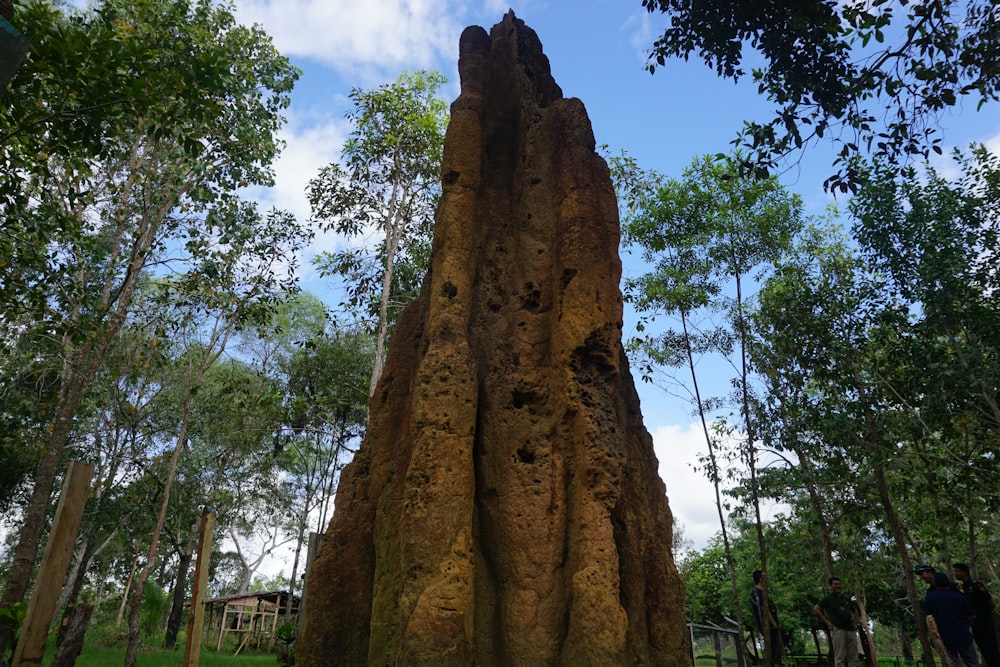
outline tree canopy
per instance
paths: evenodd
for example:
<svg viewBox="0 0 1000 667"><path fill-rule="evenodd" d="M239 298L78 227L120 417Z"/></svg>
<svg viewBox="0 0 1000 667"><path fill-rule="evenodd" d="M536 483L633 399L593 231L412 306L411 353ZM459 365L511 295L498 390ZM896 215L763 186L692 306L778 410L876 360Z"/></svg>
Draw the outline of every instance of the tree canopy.
<svg viewBox="0 0 1000 667"><path fill-rule="evenodd" d="M51 498L71 456L95 464L94 480L59 610L97 604L103 619L129 620L130 664L142 643L175 642L190 589L199 505L210 504L217 513L212 590L220 595L265 585L298 592L307 535L327 526L340 474L364 435L367 403L395 317L420 287L429 254L447 112L437 71L414 71L349 95L349 135L338 160L308 183L312 221L260 207L246 195L271 183L296 70L260 26L240 26L232 4L210 0L94 0L86 10L58 0L18 1L17 23L33 47L4 94L0 123L0 509L7 537L0 559L5 584L0 626L18 620L53 510ZM710 452L699 464L715 484L721 536L678 559L688 588L688 620L726 625L748 603L753 569L767 569L783 629L795 629L794 650L819 649L821 636L810 608L830 573L842 576L876 630L879 647L911 655L919 596L910 565L925 561L944 571L962 559L996 592L1000 463L1000 158L980 146L956 155L957 176L919 164L944 144L935 121L948 109L998 101L1000 16L989 0L807 0L798 3L644 0L671 21L647 61L651 71L694 55L723 77L754 80L775 114L745 125L737 153L696 158L677 178L644 170L628 157L609 159L619 192L623 242L643 263L626 265L625 298L639 320L630 348L644 380L692 398ZM826 217L807 218L802 199L783 188L774 171L804 147L831 140L838 152L828 188L851 191L846 231ZM336 231L338 244L315 263L345 296L335 307L297 289L297 259L314 228ZM265 573L279 545L292 554L281 574Z"/></svg>
<svg viewBox="0 0 1000 667"><path fill-rule="evenodd" d="M721 77L738 80L749 73L761 93L775 105L774 117L767 122L747 121L737 142L749 149L752 164L763 171L777 166L784 157L814 140L830 137L838 148L835 173L825 182L829 189L854 190L863 174L855 158L873 152L895 166L904 166L911 158L926 158L931 151L942 153L938 121L941 112L969 97L978 106L1000 99L1000 19L991 0L809 0L781 3L750 3L737 0L642 0L647 11L667 14L671 24L652 46L648 68L652 72L674 57L699 57Z"/></svg>
<svg viewBox="0 0 1000 667"><path fill-rule="evenodd" d="M355 109L347 116L354 128L342 151L342 164L327 165L309 184L309 198L314 217L325 226L356 242L348 248L331 253L322 253L316 260L323 274L347 277L345 303L369 314L376 339L375 356L369 391L372 395L382 370L386 342L393 322L403 306L415 297L429 260L434 211L440 190L440 167L448 115L446 103L436 95L445 78L435 71L404 72L395 82L370 89L355 89L350 93ZM374 244L356 243L374 231L378 234Z"/></svg>
<svg viewBox="0 0 1000 667"><path fill-rule="evenodd" d="M767 567L776 583L789 570L820 584L825 576L839 575L857 596L863 616L884 627L876 635L898 628L901 644L880 640L890 650L911 654L911 632L918 627L925 661L932 657L921 614L907 616L906 610L918 609L922 586L914 579L913 566L924 561L948 573L954 561L968 561L985 579L998 580L992 556L1000 526L994 519L997 502L997 361L997 276L994 252L997 157L979 147L957 158L962 174L949 180L929 167L901 182L892 168L871 167L849 207L854 222L850 234L821 218L794 234L792 247L768 259L758 295L748 309L750 417L732 413L724 401L704 403L716 409L711 420L735 426L734 435L771 460L756 478L739 471L727 492L734 513L726 519L735 534L730 544L750 551L749 558L764 560L764 544L746 546L751 530L766 538ZM727 545L717 544L690 560L702 577L710 577ZM781 515L772 521L755 520L754 485L760 498L780 502ZM691 607L699 613L720 614L714 602L702 599ZM798 629L812 628L808 613ZM749 580L734 564L734 576Z"/></svg>
<svg viewBox="0 0 1000 667"><path fill-rule="evenodd" d="M231 327L262 317L283 285L290 288L297 251L310 235L296 220L278 210L264 214L239 195L242 186L271 183L271 165L281 145L277 136L297 73L260 28L238 25L230 7L205 0L106 0L82 11L44 0L33 0L19 6L18 21L33 49L11 82L0 117L0 134L4 147L0 169L0 251L0 330L4 359L33 359L32 365L51 371L48 395L20 369L19 391L4 395L16 399L28 389L47 401L31 420L18 420L15 441L0 443L5 449L26 443L39 457L3 597L5 605L21 600L27 591L51 493L67 444L87 439L82 419L88 393L127 322L145 315L134 308L141 293L148 304L171 302L175 310L161 308L148 343L152 346L173 327L189 324L197 311L213 313ZM4 402L4 418L16 420L22 401Z"/></svg>

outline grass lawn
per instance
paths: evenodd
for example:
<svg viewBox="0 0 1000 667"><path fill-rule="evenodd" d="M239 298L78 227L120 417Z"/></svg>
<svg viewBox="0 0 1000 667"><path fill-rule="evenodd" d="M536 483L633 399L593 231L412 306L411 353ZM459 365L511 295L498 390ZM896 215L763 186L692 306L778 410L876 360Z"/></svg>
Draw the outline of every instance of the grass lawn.
<svg viewBox="0 0 1000 667"><path fill-rule="evenodd" d="M276 654L247 654L233 655L232 646L217 653L214 645L202 647L199 663L203 667L279 667ZM82 652L75 663L75 667L120 667L124 664L125 647L105 647L101 642L88 638ZM183 667L184 643L182 636L175 650L152 649L140 650L138 657L138 667ZM43 664L48 664L55 654L54 638L50 637Z"/></svg>
<svg viewBox="0 0 1000 667"><path fill-rule="evenodd" d="M213 649L202 650L200 657L200 665L204 667L229 667L244 666L277 667L278 663L275 655L243 655L235 656L230 653L217 653ZM125 649L103 648L95 646L87 646L75 663L75 667L119 667L124 664ZM174 651L157 651L139 652L138 663L140 667L181 667L183 662L183 647Z"/></svg>

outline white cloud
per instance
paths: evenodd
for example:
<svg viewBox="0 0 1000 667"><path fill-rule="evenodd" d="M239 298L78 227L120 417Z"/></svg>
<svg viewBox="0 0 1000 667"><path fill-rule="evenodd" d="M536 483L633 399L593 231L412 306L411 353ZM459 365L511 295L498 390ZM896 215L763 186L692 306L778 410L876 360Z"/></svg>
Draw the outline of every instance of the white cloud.
<svg viewBox="0 0 1000 667"><path fill-rule="evenodd" d="M461 31L461 3L439 0L382 0L378 2L350 0L291 0L284 2L269 0L238 0L237 15L242 23L261 23L273 38L279 51L287 56L311 58L339 71L370 67L393 69L433 66L441 54L457 54L457 36Z"/></svg>
<svg viewBox="0 0 1000 667"><path fill-rule="evenodd" d="M928 160L929 164L938 175L950 181L958 179L961 175L961 171L959 165L955 160L952 152L950 150L939 155L937 154L931 154ZM924 177L922 173L919 181L924 182Z"/></svg>
<svg viewBox="0 0 1000 667"><path fill-rule="evenodd" d="M953 151L956 146L945 147L941 155L931 154L929 164L939 175L950 181L957 181L962 176L960 165L955 159ZM977 143L981 143L993 154L1000 155L1000 132L988 137L972 140ZM957 146L968 157L968 144Z"/></svg>
<svg viewBox="0 0 1000 667"><path fill-rule="evenodd" d="M996 155L1000 155L1000 131L998 133L987 139L983 142L987 149L992 153Z"/></svg>
<svg viewBox="0 0 1000 667"><path fill-rule="evenodd" d="M692 423L686 426L670 424L657 427L652 433L655 452L659 462L659 473L665 484L670 507L676 525L683 524L684 537L693 543L694 550L700 550L707 546L710 539L720 531L720 526L713 485L701 470L705 465L699 460L707 454L707 447L700 424ZM783 504L764 501L761 506L762 520L766 522L789 509ZM768 465L768 460L761 460L760 467ZM723 503L728 499L723 495Z"/></svg>
<svg viewBox="0 0 1000 667"><path fill-rule="evenodd" d="M665 484L670 507L676 525L683 524L684 537L693 542L695 549L704 548L712 536L719 532L720 528L712 483L700 470L701 466L699 459L707 449L700 425L693 423L685 427L671 424L658 427L652 434L655 452L659 462L659 473Z"/></svg>
<svg viewBox="0 0 1000 667"><path fill-rule="evenodd" d="M317 119L290 112L288 123L278 136L287 144L274 165L275 175L275 185L271 188L256 194L256 198L268 207L273 206L291 212L304 221L310 213L305 190L310 179L314 178L322 167L338 160L345 140L350 130L345 121L327 118Z"/></svg>
<svg viewBox="0 0 1000 667"><path fill-rule="evenodd" d="M288 114L289 122L278 134L286 146L274 164L275 182L273 187L265 189L249 189L246 195L260 204L262 209L267 210L272 207L291 212L300 222L310 219L310 208L306 193L308 182L316 176L321 168L339 159L343 144L351 129L346 120L330 118L329 114L299 113L293 111ZM333 250L344 245L343 238L332 232L318 232L300 258L298 272L301 279L314 279L318 276L310 260L321 252Z"/></svg>
<svg viewBox="0 0 1000 667"><path fill-rule="evenodd" d="M637 11L626 20L621 30L628 32L630 45L634 48L641 63L646 63L651 46L659 35L659 30L654 30L653 21L649 12L643 11Z"/></svg>

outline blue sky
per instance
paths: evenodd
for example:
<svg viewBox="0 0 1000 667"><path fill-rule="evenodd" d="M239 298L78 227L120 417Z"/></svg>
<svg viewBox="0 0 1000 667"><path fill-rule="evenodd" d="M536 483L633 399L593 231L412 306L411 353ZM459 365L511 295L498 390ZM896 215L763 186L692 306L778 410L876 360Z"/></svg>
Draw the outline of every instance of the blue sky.
<svg viewBox="0 0 1000 667"><path fill-rule="evenodd" d="M697 155L727 151L744 119L768 119L770 108L748 79L737 84L719 78L701 62L672 61L652 75L644 70L645 53L666 23L661 14L648 14L638 0L523 0L512 7L517 15L538 33L555 79L567 97L581 98L589 113L598 145L607 143L613 152L625 149L645 168L676 176ZM351 107L348 95L352 87L371 87L394 80L403 69L438 69L450 80L443 92L449 103L458 93L457 59L460 30L469 25L493 26L512 5L498 1L417 0L236 0L237 15L242 23L260 23L274 38L277 48L303 70L288 113L287 148L277 165L276 188L256 194L266 203L309 216L303 190L321 166L336 160L349 129L344 117ZM639 388L647 428L652 433L675 519L684 525L685 534L699 548L719 529L711 485L692 468L705 446L684 402L640 381ZM831 172L829 147L823 145L805 154L799 166L782 175L784 185L804 198L807 212L818 214L834 199L822 191L822 182ZM970 141L984 141L1000 151L1000 114L991 106L976 115L973 102L968 112L949 113L941 121L947 146L965 145ZM338 296L309 269L308 255L303 263L303 286L335 304ZM713 365L704 380L725 392L726 377ZM340 241L330 236L319 238L311 252L334 247ZM625 256L625 273L640 270L638 262Z"/></svg>

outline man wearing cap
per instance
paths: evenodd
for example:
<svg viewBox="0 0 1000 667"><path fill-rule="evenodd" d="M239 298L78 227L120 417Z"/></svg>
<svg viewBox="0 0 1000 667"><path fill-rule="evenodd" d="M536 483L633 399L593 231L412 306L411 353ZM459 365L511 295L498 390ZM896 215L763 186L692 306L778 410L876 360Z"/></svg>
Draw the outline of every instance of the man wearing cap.
<svg viewBox="0 0 1000 667"><path fill-rule="evenodd" d="M858 608L853 598L844 594L842 581L835 576L828 580L831 591L814 606L814 611L826 627L831 638L834 657L834 667L856 667L858 659L858 635L857 630Z"/></svg>
<svg viewBox="0 0 1000 667"><path fill-rule="evenodd" d="M975 612L971 604L963 595L952 588L950 581L945 573L939 572L934 574L934 587L928 593L924 601L925 612L934 617L940 636L951 659L956 666L980 667L974 644L970 626L975 621Z"/></svg>
<svg viewBox="0 0 1000 667"><path fill-rule="evenodd" d="M1000 645L997 636L993 612L995 604L990 594L983 583L971 578L969 567L966 563L954 563L952 567L962 592L973 607L975 615L975 621L972 626L972 633L981 655L983 662L989 667L1000 667Z"/></svg>

